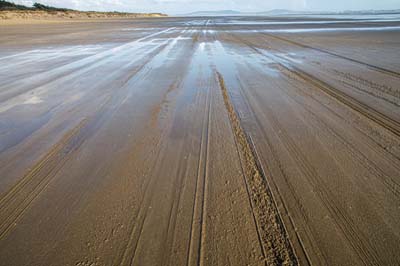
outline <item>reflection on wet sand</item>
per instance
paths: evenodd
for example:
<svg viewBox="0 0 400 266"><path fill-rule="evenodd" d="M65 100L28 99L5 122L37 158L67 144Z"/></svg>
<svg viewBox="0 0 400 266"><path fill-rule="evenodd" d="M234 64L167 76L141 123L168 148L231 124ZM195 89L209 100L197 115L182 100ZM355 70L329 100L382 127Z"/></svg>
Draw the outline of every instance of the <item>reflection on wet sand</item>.
<svg viewBox="0 0 400 266"><path fill-rule="evenodd" d="M400 125L400 21L397 17L307 17L267 17L168 18L29 25L0 26L0 265L311 265L399 265Z"/></svg>

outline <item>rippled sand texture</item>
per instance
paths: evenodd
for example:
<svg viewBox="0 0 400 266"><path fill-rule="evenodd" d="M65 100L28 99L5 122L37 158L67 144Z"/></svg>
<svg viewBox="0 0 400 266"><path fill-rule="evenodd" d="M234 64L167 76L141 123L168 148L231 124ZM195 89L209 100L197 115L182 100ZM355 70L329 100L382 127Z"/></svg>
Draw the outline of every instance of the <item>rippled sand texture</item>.
<svg viewBox="0 0 400 266"><path fill-rule="evenodd" d="M225 265L400 265L400 20L395 18L285 18L236 18L171 18L40 24L0 26L0 265Z"/></svg>

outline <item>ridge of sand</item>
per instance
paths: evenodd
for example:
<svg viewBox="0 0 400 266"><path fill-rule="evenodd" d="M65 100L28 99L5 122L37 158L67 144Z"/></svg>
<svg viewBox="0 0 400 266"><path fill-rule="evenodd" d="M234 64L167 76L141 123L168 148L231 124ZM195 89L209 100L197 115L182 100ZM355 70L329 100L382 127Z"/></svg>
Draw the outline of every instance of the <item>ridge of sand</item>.
<svg viewBox="0 0 400 266"><path fill-rule="evenodd" d="M35 23L64 22L67 21L87 21L103 19L122 19L143 18L147 18L166 17L166 14L158 13L131 13L109 12L94 12L90 11L86 12L82 11L50 11L28 10L7 10L5 11L0 11L0 24L12 24Z"/></svg>

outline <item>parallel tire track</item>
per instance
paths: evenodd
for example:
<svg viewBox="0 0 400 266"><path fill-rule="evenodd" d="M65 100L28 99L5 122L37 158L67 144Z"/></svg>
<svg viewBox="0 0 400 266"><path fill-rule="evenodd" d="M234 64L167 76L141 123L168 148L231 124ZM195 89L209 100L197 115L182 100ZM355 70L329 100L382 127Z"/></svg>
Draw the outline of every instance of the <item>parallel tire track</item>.
<svg viewBox="0 0 400 266"><path fill-rule="evenodd" d="M266 33L262 33L262 34L282 41L298 46L316 51L327 54L339 58L356 63L362 65L366 66L370 68L380 72L386 74L399 78L400 77L400 73L392 70L377 66L364 62L351 58L323 49L304 44L281 37L277 36L273 34Z"/></svg>
<svg viewBox="0 0 400 266"><path fill-rule="evenodd" d="M380 182L393 193L396 197L400 197L400 184L392 177L384 173L380 166L378 165L367 156L362 153L355 145L347 140L329 125L324 120L320 118L306 106L304 106L304 110L311 116L320 124L324 126L320 128L340 141L344 146L348 147L351 154L354 159L357 159L357 161L377 177L379 178ZM397 161L392 160L387 163L392 163L394 168L399 169L396 165ZM376 152L382 154L382 150L376 150ZM364 144L373 149L370 144ZM294 99L292 100L300 104L301 104ZM364 135L366 134L360 131Z"/></svg>
<svg viewBox="0 0 400 266"><path fill-rule="evenodd" d="M267 134L261 126L260 128L261 123L259 119L255 114L255 112L251 104L248 96L244 90L239 79L240 86L238 92L245 108L247 109L248 114L242 114L245 116L250 116L253 121L257 124L262 136L265 141L273 159L273 162L278 165L279 170L282 175L285 182L291 192L294 199L307 226L308 226L307 222L309 219L307 215L307 211L302 204L296 194L296 190L288 180L288 177L278 156L278 153ZM298 261L300 265L312 265L309 255L305 248L302 238L309 238L311 235L303 235L301 238L297 230L294 221L289 212L276 183L273 176L269 178L264 177L268 187L274 188L277 194L276 198L271 190L270 192L271 196L278 206L277 197L279 202L279 205L283 207L284 212L286 215L288 224L283 223L288 233L292 231L294 239L292 243L294 250L296 245L296 248ZM256 156L261 163L260 157L258 154L256 147L251 136L249 134L249 140L250 140ZM314 250L321 255L322 260L326 265L327 261L318 246L313 246ZM263 166L260 162L261 169L264 174ZM310 244L316 241L308 239ZM313 230L309 227L307 227L309 231ZM321 265L322 261L319 262ZM277 206L277 210L279 210Z"/></svg>
<svg viewBox="0 0 400 266"><path fill-rule="evenodd" d="M361 127L355 126L357 127L354 127L357 131L358 132L370 140L382 149L377 149L367 142L365 145L366 145L379 154L384 157L384 153L390 153L394 158L390 158L388 159L389 163L393 165L396 169L400 170L400 169L397 165L400 158L397 154L394 153L383 144L373 137L366 131ZM330 112L334 113L335 115L336 116L343 120L346 120L347 118L340 114L322 101L311 94L309 90L302 88L301 91L318 103ZM308 111L308 113L312 115L318 120L325 124L327 122L323 122L319 117L318 119L312 111L311 113L311 110L305 106L304 108ZM303 105L301 102L292 97L291 97L294 101L301 105ZM293 79L293 80L296 84L298 81L297 79ZM290 98L290 94L288 91L287 94ZM356 113L357 117L360 117L357 115ZM287 76L290 76L290 72L289 75Z"/></svg>
<svg viewBox="0 0 400 266"><path fill-rule="evenodd" d="M157 138L155 143L151 145L150 155L144 160L149 163L150 166L146 167L144 171L141 175L151 177L145 179L143 191L143 195L140 199L138 204L139 208L131 217L127 224L130 229L128 232L128 238L119 253L114 256L112 265L132 265L133 261L134 261L139 242L143 229L154 193L155 185L158 180L160 175L154 174L157 170L156 167L150 167L153 166L160 166L163 158L163 154L165 151L165 135L167 134L167 130L162 130L159 137Z"/></svg>
<svg viewBox="0 0 400 266"><path fill-rule="evenodd" d="M174 265L173 260L173 256L170 254L173 254L173 245L176 238L176 229L179 215L179 211L182 206L184 193L183 192L187 178L189 174L189 163L184 166L185 162L189 161L191 156L192 155L188 154L187 159L183 159L187 156L181 156L182 159L180 160L178 173L177 174L177 180L175 184L176 190L174 193L174 198L173 203L170 210L170 216L169 216L167 229L165 241L166 244L164 245L161 257L164 265Z"/></svg>
<svg viewBox="0 0 400 266"><path fill-rule="evenodd" d="M32 203L48 185L57 173L70 158L73 153L82 145L85 139L85 127L88 121L84 119L74 128L65 134L61 141L50 150L47 155L38 162L35 167L26 174L0 201L0 239L4 238L11 230L15 226L17 222Z"/></svg>
<svg viewBox="0 0 400 266"><path fill-rule="evenodd" d="M204 164L203 173L203 182L202 186L203 186L201 206L200 234L198 250L198 265L203 265L203 248L205 244L206 230L206 226L205 222L206 218L207 195L208 187L208 179L209 149L210 139L211 113L212 99L211 92L211 88L209 88L209 92L208 109L207 115L206 138L206 144Z"/></svg>
<svg viewBox="0 0 400 266"><path fill-rule="evenodd" d="M265 175L262 168L250 138L243 129L239 118L233 105L221 74L217 73L218 78L221 91L228 114L240 158L244 176L249 189L249 196L252 203L252 208L253 214L256 220L256 225L257 229L265 256L265 261L266 265L298 265L298 261L293 250L292 245L288 238L286 230L281 218L277 207L270 190L267 185Z"/></svg>
<svg viewBox="0 0 400 266"><path fill-rule="evenodd" d="M150 176L150 178L146 178L146 182L144 184L143 194L138 205L139 209L132 215L130 221L128 222L128 226L130 229L128 232L128 238L120 254L117 254L114 258L113 265L131 265L134 261L136 254L139 242L147 216L148 211L154 194L155 185L159 178L159 175L155 174L157 166L162 166L161 162L164 158L162 157L165 152L165 146L166 146L164 137L167 132L163 130L155 145L152 145L153 149L151 151L152 156L148 156L148 160L153 157L154 159L152 165L154 165L154 168L146 168L145 173L141 174L144 176Z"/></svg>
<svg viewBox="0 0 400 266"><path fill-rule="evenodd" d="M357 226L349 216L337 203L331 195L331 192L326 188L325 184L321 183L322 178L320 178L318 174L299 149L293 140L279 122L271 110L269 110L271 115L268 118L276 132L280 132L280 137L287 150L293 155L292 157L300 167L302 172L304 173L306 177L316 190L320 199L329 211L335 218L334 220L336 224L340 229L348 240L348 242L353 248L360 258L365 264L380 265L376 251L371 247L366 238L357 228Z"/></svg>
<svg viewBox="0 0 400 266"><path fill-rule="evenodd" d="M117 96L112 97L110 96L100 105L95 113L90 117L81 120L79 124L64 135L58 143L30 170L0 199L0 240L8 234L25 212L47 187L64 165L71 159L73 154L78 150L89 137L101 127L105 120L105 117L111 116L115 110L110 112L109 108L113 101Z"/></svg>
<svg viewBox="0 0 400 266"><path fill-rule="evenodd" d="M204 237L205 229L204 231L205 209L206 185L208 161L209 137L210 132L209 131L211 111L211 88L208 88L206 99L204 116L202 124L202 133L200 141L199 158L198 167L193 204L192 214L189 243L187 255L186 265L189 266L195 265L199 266L202 262L202 245L204 241Z"/></svg>
<svg viewBox="0 0 400 266"><path fill-rule="evenodd" d="M46 72L38 75L39 77L35 76L34 81L32 76L25 79L21 83L21 80L6 84L0 84L0 102L5 102L11 99L34 89L37 89L46 86L62 79L68 82L73 79L77 74L81 75L88 72L96 67L102 66L112 61L113 57L119 52L129 56L129 50L133 43L138 43L147 39L164 33L175 28L168 28L168 29L147 35L132 42L124 44L102 52L69 63L60 67L52 69ZM28 84L37 82L37 80L43 81L33 87L24 87L19 84ZM150 53L148 58L152 58L155 54ZM157 53L157 49L155 49L154 53Z"/></svg>
<svg viewBox="0 0 400 266"><path fill-rule="evenodd" d="M266 113L269 117L266 117L273 127L275 132L280 132L279 136L287 150L292 156L303 173L313 187L318 188L318 195L322 202L333 216L335 223L342 232L362 262L366 264L377 265L381 265L376 252L370 244L367 239L358 229L356 225L350 217L339 207L329 191L325 188L324 184L320 182L321 178L317 178L318 175L312 166L297 147L294 141L280 124L278 120L273 114L273 110L269 109ZM255 51L259 54L268 58L274 61L285 70L308 83L315 86L334 98L340 103L345 105L378 124L387 129L392 133L399 137L400 128L397 122L392 120L384 115L331 86L311 75L291 65L286 59L275 55L270 57L261 52L250 43L245 40L239 39L251 49ZM262 128L262 132L265 138L269 138L266 133Z"/></svg>
<svg viewBox="0 0 400 266"><path fill-rule="evenodd" d="M33 202L46 188L69 159L74 152L78 150L85 140L103 124L106 116L110 116L115 112L116 108L112 108L115 104L118 105L122 99L121 92L108 97L98 108L96 112L91 117L84 119L74 128L65 134L57 144L18 182L0 199L0 239L4 238L15 226L18 221ZM131 74L122 82L121 87L125 86L130 79L141 71L148 62L147 60L142 66Z"/></svg>
<svg viewBox="0 0 400 266"><path fill-rule="evenodd" d="M332 92L331 96L336 96L338 93L341 98L339 99L335 97L335 99L339 101L339 103L344 104L351 109L358 111L357 113L370 119L389 130L397 136L396 132L398 132L400 128L400 124L399 123L364 104L345 94L325 82L324 82L310 74L303 71L287 63L287 66L277 62L289 73L284 73L291 78L289 74L293 74L305 82L313 85L327 93L327 91ZM339 134L331 132L334 136L342 141L346 146L351 148L353 153L354 158L358 158L361 164L362 164L376 175L385 186L398 197L400 194L400 185L391 177L387 176L380 171L377 165L365 156L360 157L359 153L355 152L356 148L342 137ZM385 126L394 124L395 129L391 130ZM357 101L352 106L351 103L346 104L346 102L352 100ZM315 117L319 121L324 124L325 124L326 128L331 128L323 121ZM381 117L381 120L377 119L373 119L374 115L377 117ZM361 105L361 107L357 108L357 104ZM309 109L309 113L315 116ZM283 62L287 60L282 57Z"/></svg>
<svg viewBox="0 0 400 266"><path fill-rule="evenodd" d="M237 36L234 37L239 40L245 44L251 49L257 53L275 62L284 69L292 73L301 79L309 83L315 87L321 90L336 100L349 107L358 113L369 119L387 130L396 136L400 138L400 122L397 121L389 117L375 109L347 94L334 87L310 74L304 71L290 63L286 58L281 57L278 55L268 56L263 53L257 48L247 41Z"/></svg>
<svg viewBox="0 0 400 266"><path fill-rule="evenodd" d="M144 225L151 202L152 197L154 193L155 184L157 180L157 176L151 175L152 177L145 185L143 192L144 195L139 204L140 208L133 216L129 224L131 228L128 240L124 249L121 257L115 257L118 262L114 262L115 265L132 265L135 257L138 245L139 240L143 230ZM159 162L161 154L161 150L157 150L155 156L157 162ZM156 145L157 148L160 145Z"/></svg>
<svg viewBox="0 0 400 266"><path fill-rule="evenodd" d="M303 71L298 68L291 65L290 67L281 64L283 67L292 72L302 79L323 91L338 101L348 106L357 112L368 118L400 138L400 123L397 121L389 117L352 97L310 74Z"/></svg>
<svg viewBox="0 0 400 266"><path fill-rule="evenodd" d="M327 186L319 180L322 180L310 162L309 162L298 148L294 141L275 116L272 110L268 108L267 115L262 118L268 120L275 132L279 132L279 137L286 149L300 168L301 171L316 190L321 201L331 214L335 217L334 222L343 233L343 234L359 257L361 261L366 264L376 265L380 265L377 254L368 242L367 238L358 230L356 225L346 212L342 210L332 196L330 190L325 188ZM266 139L268 139L268 135L262 127L260 127L262 135ZM255 117L257 123L260 123L259 118Z"/></svg>
<svg viewBox="0 0 400 266"><path fill-rule="evenodd" d="M343 234L359 257L361 261L367 265L380 265L377 254L368 242L367 238L358 230L356 225L353 221L336 203L329 190L324 188L327 187L319 180L322 180L314 168L297 147L294 140L290 137L288 133L280 123L273 113L272 109L268 109L264 118L269 121L275 132L279 132L279 137L288 152L293 155L292 157L302 172L313 187L316 188L317 194L321 201L331 214L335 217L334 222L343 233ZM268 135L262 127L260 127L262 135L266 139L268 139ZM255 117L258 124L259 122L259 118Z"/></svg>

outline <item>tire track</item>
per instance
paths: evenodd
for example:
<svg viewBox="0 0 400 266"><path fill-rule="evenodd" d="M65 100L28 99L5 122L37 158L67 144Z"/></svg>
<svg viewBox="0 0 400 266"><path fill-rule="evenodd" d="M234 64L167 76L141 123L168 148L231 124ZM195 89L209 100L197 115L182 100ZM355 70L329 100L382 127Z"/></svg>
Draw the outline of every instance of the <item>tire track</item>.
<svg viewBox="0 0 400 266"><path fill-rule="evenodd" d="M142 237L142 235L146 222L148 210L153 199L153 196L157 187L157 180L159 180L159 176L162 176L161 172L161 165L166 166L162 163L166 158L167 143L165 143L166 138L166 134L170 129L170 125L162 132L166 133L162 137L164 140L155 146L164 146L158 149L156 157L156 162L152 164L155 166L156 170L153 169L152 173L160 172L156 174L150 174L151 176L150 180L145 185L143 196L138 204L139 208L135 215L132 216L132 220L128 223L128 227L131 228L126 246L123 249L121 256L117 255L115 257L113 265L131 265L134 263L137 256L138 247L140 246L139 242ZM184 178L182 177L175 180L179 188L179 192L173 192L175 196L170 209L167 228L167 232L164 240L169 243L173 242L174 233L176 224L178 209L180 204L181 196L179 184L181 183ZM163 262L170 260L166 251L173 247L167 246L166 248L165 243L161 250L161 257L163 258ZM181 167L184 162L182 162L184 156L178 156L180 159L178 165L179 169L177 175L182 171ZM173 86L178 86L175 82ZM167 90L170 92L171 88Z"/></svg>
<svg viewBox="0 0 400 266"><path fill-rule="evenodd" d="M112 265L131 265L135 257L138 245L139 240L143 230L144 225L150 205L153 193L155 188L155 184L158 179L155 177L159 177L159 175L155 175L153 174L149 181L145 185L143 192L143 197L139 204L140 208L135 215L132 216L132 220L129 224L132 229L129 234L128 241L120 258L116 257L117 262ZM156 156L155 165L161 165L157 162L159 162L162 153L162 149L158 149L155 156ZM154 146L159 147L160 144Z"/></svg>
<svg viewBox="0 0 400 266"><path fill-rule="evenodd" d="M324 188L327 187L319 180L323 180L297 147L294 141L280 124L277 118L272 114L274 113L271 109L266 107L268 110L265 112L266 116L262 116L271 124L274 132L280 132L279 137L282 143L298 166L301 171L316 190L317 194L321 201L327 209L335 218L333 220L338 227L343 233L343 235L361 260L366 265L380 265L377 254L368 242L368 240L362 233L358 231L356 225L338 206L328 190ZM268 135L262 127L260 128L264 138L268 139Z"/></svg>
<svg viewBox="0 0 400 266"><path fill-rule="evenodd" d="M288 210L282 195L271 173L268 173L268 176L264 175L264 177L268 191L273 199L277 210L282 220L282 224L289 236L293 248L296 254L299 265L311 265L310 259L305 249L303 241L300 237L299 233L292 217ZM239 77L236 77L239 85L235 95L234 91L229 91L231 101L237 108L238 119L244 122L248 120L256 122L257 129L261 124L254 112L253 108L250 104L245 92L244 87ZM264 140L268 142L268 148L270 152L267 154L273 154L272 158L276 165L278 165L280 173L291 191L292 191L292 195L300 211L299 214L305 221L308 221L307 213L304 207L296 196L295 190L288 181L288 178L281 163L278 159L276 150L274 148L271 144L269 138L264 137ZM260 166L263 174L265 172L259 156L258 155L256 147L249 132L248 131L249 143L251 144ZM304 236L312 246L315 240L310 240L310 236L312 239L312 234L310 233L309 234ZM313 247L317 254L322 254L317 245ZM311 230L306 222L305 227L311 233ZM326 263L326 258L323 258L324 262ZM231 64L235 64L232 60ZM252 126L250 129L253 132ZM234 77L230 77L232 80Z"/></svg>
<svg viewBox="0 0 400 266"><path fill-rule="evenodd" d="M143 195L138 204L139 208L131 218L128 224L128 228L131 228L128 234L129 236L125 246L119 256L118 253L114 258L113 265L132 265L136 255L138 244L142 234L144 225L147 217L147 213L150 207L156 187L156 184L161 175L159 174L155 174L159 169L166 153L166 148L165 137L169 129L162 130L161 135L156 143L150 146L153 147L147 160L154 158L153 163L150 164L156 167L147 167L142 175L151 177L144 180L148 181L144 183Z"/></svg>
<svg viewBox="0 0 400 266"><path fill-rule="evenodd" d="M85 140L85 127L88 121L87 119L83 119L77 126L65 134L59 143L54 146L52 150L43 158L0 200L0 239L3 239L11 230L36 198L38 198L59 171L71 157L74 152L78 150Z"/></svg>
<svg viewBox="0 0 400 266"><path fill-rule="evenodd" d="M292 156L296 163L312 185L318 189L318 195L325 206L334 217L335 217L334 222L343 233L347 240L363 263L367 265L380 265L377 253L370 244L367 239L362 233L358 231L356 224L337 206L334 199L329 191L325 189L324 184L318 180L322 180L309 162L305 158L297 147L294 141L289 136L285 130L280 124L277 118L273 117L271 119L273 112L269 107L265 114L269 117L265 117L268 122L272 125L275 132L280 132L279 137L281 138L281 142ZM275 58L267 58L272 59L286 70L297 76L290 68L292 66L283 65L280 59L278 62ZM268 57L246 41L240 40L259 54ZM264 138L268 140L268 135L262 127L260 128ZM386 184L390 190L397 189L391 184ZM395 195L398 191L394 191ZM260 123L257 118L257 123Z"/></svg>
<svg viewBox="0 0 400 266"><path fill-rule="evenodd" d="M325 121L317 116L311 109L306 106L302 105L302 103L298 101L287 93L293 102L295 102L304 108L304 110L316 120L318 124L323 125L320 129L335 137L338 140L345 146L349 148L349 151L352 155L352 157L357 159L357 161L377 177L382 184L397 197L400 198L400 184L396 182L396 180L384 173L380 166L373 162L369 157L365 155L353 144L347 140L341 135ZM384 155L381 150L378 150L371 146L370 144L366 143L367 146L378 153L382 155L384 159ZM393 165L394 169L399 170L399 169L396 165L397 161L391 160L387 162ZM358 130L361 134L365 135L365 133ZM330 108L328 110L333 112Z"/></svg>
<svg viewBox="0 0 400 266"><path fill-rule="evenodd" d="M206 202L208 191L208 177L209 151L210 139L211 111L212 103L211 88L209 88L209 101L207 118L206 139L206 144L204 164L203 175L203 182L202 186L203 188L202 193L201 210L200 231L200 235L198 253L198 265L203 265L204 251L203 247L205 246L206 238L205 240L206 234L206 218L207 200Z"/></svg>
<svg viewBox="0 0 400 266"><path fill-rule="evenodd" d="M251 199L251 194L249 186L250 186L248 181L244 174L243 175L243 179L245 186L251 211L254 224L256 228L257 237L259 242L260 248L260 250L266 266L268 265L266 259L266 254L267 252L262 242L263 242L261 234L261 227L258 221L257 220L255 212L255 207L253 202ZM235 146L238 153L239 157L241 156L240 149L239 145L236 138L234 138L235 142ZM245 170L241 159L240 161L240 165L242 173L245 173ZM233 131L234 130L231 124L232 130Z"/></svg>
<svg viewBox="0 0 400 266"><path fill-rule="evenodd" d="M158 32L153 33L131 42L107 50L70 63L43 73L10 83L6 84L0 84L0 102L4 103L11 99L19 96L33 90L45 87L55 82L63 81L67 82L72 80L78 76L90 72L97 67L106 65L115 60L116 54L121 58L121 53L126 56L132 53L132 48L137 48L134 46L138 44L143 45L142 42L150 38L167 32L175 28L169 28ZM147 55L150 57L154 56L151 52L158 53L157 48L160 49L161 44ZM25 84L38 84L33 87L25 88Z"/></svg>
<svg viewBox="0 0 400 266"><path fill-rule="evenodd" d="M202 131L200 141L198 159L199 157L193 201L191 223L189 233L189 243L186 258L186 266L203 265L203 247L205 243L205 215L207 191L208 158L210 133L212 98L212 88L208 83L206 93L203 114L204 112L203 120L201 126ZM202 30L199 30L195 35L193 41L194 43L198 43ZM205 21L201 28L201 29L206 28L208 23Z"/></svg>
<svg viewBox="0 0 400 266"><path fill-rule="evenodd" d="M385 85L381 85L377 83L364 78L354 74L348 73L335 69L332 70L326 69L330 72L343 78L348 81L340 80L341 83L361 92L366 93L374 97L381 99L390 103L400 108L400 91L394 89L390 86ZM360 85L351 84L351 82L357 83ZM368 87L369 89L365 88Z"/></svg>
<svg viewBox="0 0 400 266"><path fill-rule="evenodd" d="M210 122L212 97L211 96L211 88L208 87L206 98L204 114L202 125L202 132L200 141L198 166L194 197L193 199L192 220L189 234L190 234L186 264L187 266L198 265L196 266L202 265L202 247L205 241L205 230L204 226L205 216L205 204L208 161L209 139L210 130L209 132Z"/></svg>
<svg viewBox="0 0 400 266"><path fill-rule="evenodd" d="M115 109L110 111L113 101L118 95L113 96L115 97L110 96L99 106L92 116L84 119L74 128L65 134L57 144L17 183L0 199L0 240L6 236L15 226L17 221L21 218L26 211L48 186L54 179L63 166L71 159L73 154L78 151L85 141L99 129L105 121L107 117L112 116Z"/></svg>
<svg viewBox="0 0 400 266"><path fill-rule="evenodd" d="M356 127L354 127L357 131L358 132L373 142L381 148L381 150L374 148L368 143L366 145L375 151L383 156L385 156L384 155L382 151L383 149L386 153L390 153L396 160L390 160L390 162L394 167L398 163L397 160L400 160L400 157L396 154L394 153L383 144L373 137L371 135L368 131L368 128L365 128L365 126L360 125ZM340 114L338 112L331 108L322 101L311 95L309 91L302 89L303 93L306 93L306 95L314 100L319 103L327 110L328 110L333 113L338 117L343 120L346 120L347 118ZM298 82L298 80L290 76L290 73L288 73L289 78L296 82ZM356 112L356 117L364 117L357 114ZM350 107L349 110L353 110ZM369 130L373 130L370 127Z"/></svg>
<svg viewBox="0 0 400 266"><path fill-rule="evenodd" d="M366 66L372 69L388 75L394 76L395 77L400 78L400 73L395 71L380 67L364 62L351 58L342 55L323 49L304 44L281 37L277 36L276 35L263 32L260 33L263 35L268 36L294 45L299 46L303 48L309 49L323 53L328 54L335 57L353 62L361 65Z"/></svg>
<svg viewBox="0 0 400 266"><path fill-rule="evenodd" d="M302 80L307 82L324 92L330 96L334 99L349 107L358 113L369 119L387 130L396 136L400 138L400 123L382 113L377 110L337 89L325 82L317 78L313 75L304 71L290 63L287 59L282 57L278 55L267 55L258 49L259 48L254 47L252 43L248 42L237 36L235 36L238 40L245 44L251 49L257 53L275 62L280 66L286 70L292 73Z"/></svg>
<svg viewBox="0 0 400 266"><path fill-rule="evenodd" d="M243 88L242 82L238 80L239 84L240 84L238 92L245 108L247 109L248 114L242 114L256 123L257 129L261 131L263 138L262 138L267 144L269 150L272 156L273 161L278 167L283 179L291 192L292 197L293 197L300 212L299 213L305 222L306 228L310 231L312 230L308 225L309 218L307 216L307 211L301 203L296 194L296 190L288 180L289 180L283 165L279 160L278 153L274 146L272 144L267 134L265 133L260 121L256 115ZM312 265L309 255L305 248L304 243L297 230L295 224L283 199L283 197L273 177L269 178L264 177L269 188L272 188L271 183L278 197L280 204L278 204L274 194L270 191L271 196L277 205L282 206L287 217L290 228L288 230L285 223L283 223L287 233L292 232L294 239L291 245L296 245L297 257L300 265ZM327 260L317 245L314 245L315 241L316 240L308 238L313 236L311 234L306 236L310 243L316 251L315 253L319 254L326 265L328 260ZM249 135L252 146L257 156L259 163L261 158L258 154L256 147L250 135ZM262 164L260 162L260 166L265 174ZM279 211L278 207L275 208Z"/></svg>
<svg viewBox="0 0 400 266"><path fill-rule="evenodd" d="M145 61L140 65L134 68L132 72L128 73L127 72L124 76L120 76L118 81L119 85L118 89L121 89L125 87L129 81L130 82L136 76L141 75L142 79L149 71L150 70L145 68L157 54L161 51L166 48L166 45L164 45L160 47L154 53L154 55L148 58L145 58ZM4 161L4 166L0 168L2 170L10 163L13 161L18 159L18 156L22 156L20 154L16 154L5 162ZM58 111L58 106L54 106L56 107L52 107L49 111L56 112ZM118 96L114 95L113 99L117 99L120 100L121 95ZM109 95L107 95L109 103L112 103L113 98L111 100ZM99 104L102 105L104 104Z"/></svg>
<svg viewBox="0 0 400 266"><path fill-rule="evenodd" d="M285 129L281 126L277 118L273 115L273 111L269 107L267 112L268 116L264 116L265 119L271 123L274 132L279 132L279 137L282 143L288 152L299 167L301 171L316 190L317 194L321 201L331 214L336 218L332 219L341 231L360 259L366 265L380 265L378 261L378 257L375 251L369 243L367 238L362 233L358 231L355 223L338 207L329 190L324 189L326 187L320 180L322 179L297 147L294 141L289 136ZM264 139L268 139L268 135L262 127L260 127ZM257 118L257 123L261 123L258 120Z"/></svg>
<svg viewBox="0 0 400 266"><path fill-rule="evenodd" d="M339 205L321 180L323 180L311 164L297 147L296 142L292 139L276 117L272 109L266 107L267 111L263 113L263 118L271 124L274 132L279 132L279 137L288 152L300 168L307 179L317 191L317 195L321 200L321 201L334 218L333 221L343 233L348 242L361 260L366 265L381 265L378 254L370 243L368 238L363 233L359 231L357 225ZM392 179L388 180L389 181L381 180L381 181L393 194L398 195L397 186L396 184L391 183ZM260 127L264 139L268 139L268 135L264 128ZM370 166L367 168L381 178L381 174L377 172L377 169L372 170ZM363 158L358 155L355 157L364 165ZM327 127L328 131L337 137L338 136ZM342 137L338 139L347 143ZM257 117L256 119L257 123L260 123Z"/></svg>
<svg viewBox="0 0 400 266"><path fill-rule="evenodd" d="M152 166L157 166L161 165L162 155L165 151L165 136L168 130L162 130L154 144L148 145L152 147L149 154L145 161L146 162L150 161L148 166L141 175L144 176L150 176L150 178L146 178L144 183L143 194L138 204L139 208L131 217L128 223L128 228L132 228L128 232L128 236L129 236L123 249L117 253L114 257L112 265L132 265L133 261L134 261L138 245L143 229L144 224L147 217L147 213L149 209L154 193L155 185L160 175L154 174L158 168Z"/></svg>
<svg viewBox="0 0 400 266"><path fill-rule="evenodd" d="M240 119L237 114L231 101L228 92L221 74L217 72L220 88L224 99L224 103L227 110L242 166L244 177L248 188L249 198L252 203L251 205L256 222L256 227L263 251L266 265L298 265L298 261L295 255L291 244L287 236L287 233L272 195L267 185L265 175L250 137L244 131L241 125Z"/></svg>
<svg viewBox="0 0 400 266"><path fill-rule="evenodd" d="M173 261L172 255L173 244L176 238L175 237L176 229L178 218L179 210L182 205L183 197L183 189L185 188L185 184L189 173L189 164L186 163L184 170L180 167L178 173L179 179L175 185L175 186L179 188L175 191L175 195L172 208L171 206L169 221L168 220L168 224L167 231L164 248L161 257L161 261L166 262L165 265L174 265L170 262ZM181 159L180 166L185 163L183 161L189 162L192 154L188 153L187 157L181 155L181 158L188 158L186 159Z"/></svg>
<svg viewBox="0 0 400 266"><path fill-rule="evenodd" d="M325 185L319 180L323 180L297 147L294 141L280 124L278 120L273 114L272 110L268 109L269 113L271 114L268 119L276 132L280 131L280 136L284 145L298 165L303 173L316 190L319 197L329 211L335 218L334 220L336 224L340 229L361 260L367 265L380 265L376 252L369 244L367 238L358 230L356 225L338 205Z"/></svg>
<svg viewBox="0 0 400 266"><path fill-rule="evenodd" d="M369 106L365 104L337 89L323 81L310 74L303 71L296 67L292 66L289 67L283 66L288 70L292 72L302 79L323 91L330 96L340 102L373 121L377 124L386 129L398 137L400 137L400 123Z"/></svg>
<svg viewBox="0 0 400 266"><path fill-rule="evenodd" d="M119 105L123 103L123 91L119 90L118 93L111 95L100 105L91 117L82 120L79 125L64 135L59 143L52 149L8 192L0 200L0 240L6 236L15 226L17 222L31 205L36 198L41 194L69 159L73 153L77 151L87 138L98 130L105 121L107 117L111 117ZM135 76L141 73L145 75L149 70L144 67L151 61L147 61L122 81L121 89L126 87L125 85Z"/></svg>
<svg viewBox="0 0 400 266"><path fill-rule="evenodd" d="M240 166L242 173L243 180L247 194L253 220L255 226L260 249L265 265L266 266L268 265L266 260L266 256L267 252L264 247L262 238L261 227L256 217L255 207L252 198L250 189L250 185L247 178L245 176L245 167L243 163L242 155L237 138L234 135L234 141L237 153L240 159ZM221 89L224 102L225 108L228 108L233 111L233 106L230 105L230 99L228 99L228 93L225 86L223 78L221 74L217 72L217 78ZM232 133L235 129L233 126L231 121L230 123ZM229 117L229 112L227 112Z"/></svg>

